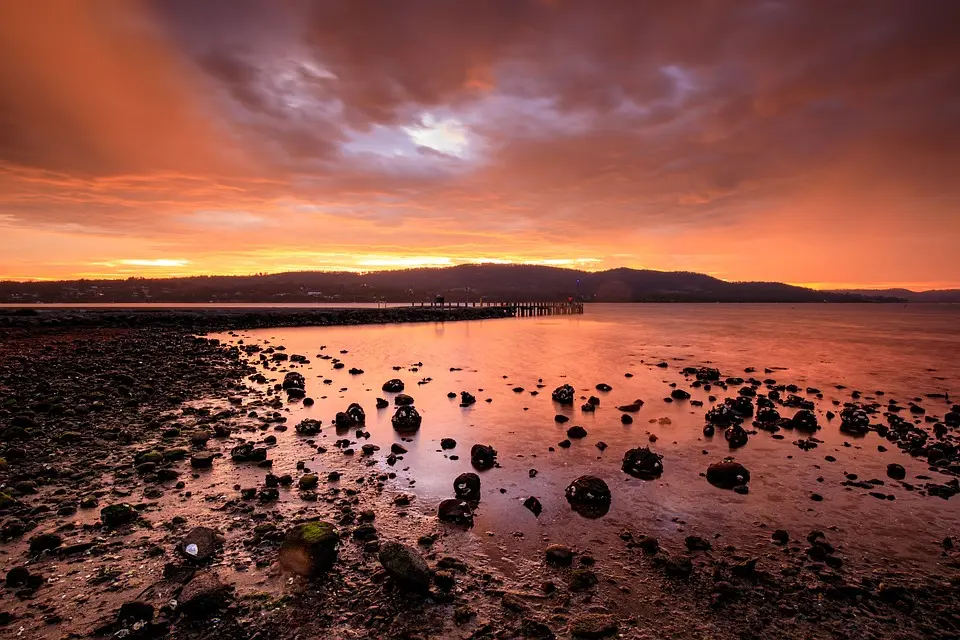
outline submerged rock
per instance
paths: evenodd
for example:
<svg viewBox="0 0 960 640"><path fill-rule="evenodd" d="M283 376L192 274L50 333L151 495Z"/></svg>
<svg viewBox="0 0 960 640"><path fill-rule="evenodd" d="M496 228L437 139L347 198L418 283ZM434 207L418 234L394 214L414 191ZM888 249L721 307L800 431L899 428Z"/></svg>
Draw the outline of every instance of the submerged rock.
<svg viewBox="0 0 960 640"><path fill-rule="evenodd" d="M552 393L552 399L559 404L564 405L574 405L575 390L570 384L565 384L556 388Z"/></svg>
<svg viewBox="0 0 960 640"><path fill-rule="evenodd" d="M475 444L471 450L471 462L473 466L479 470L484 470L492 468L496 462L497 452L492 446L480 444Z"/></svg>
<svg viewBox="0 0 960 640"><path fill-rule="evenodd" d="M336 527L328 522L320 521L313 521L296 526L288 531L280 549L279 556L281 566L302 576L315 578L322 575L331 568L337 559L340 539Z"/></svg>
<svg viewBox="0 0 960 640"><path fill-rule="evenodd" d="M460 499L465 500L476 501L480 500L481 494L481 482L480 478L477 474L470 472L460 474L453 482L455 495Z"/></svg>
<svg viewBox="0 0 960 640"><path fill-rule="evenodd" d="M596 476L584 475L573 481L565 490L565 496L572 509L582 516L590 518L600 518L609 511L611 500L611 493L606 483Z"/></svg>
<svg viewBox="0 0 960 640"><path fill-rule="evenodd" d="M710 465L707 470L707 480L716 487L727 489L732 489L738 486L745 485L750 481L750 473L744 466L731 460L725 460Z"/></svg>
<svg viewBox="0 0 960 640"><path fill-rule="evenodd" d="M461 526L473 527L473 514L472 509L469 503L460 499L446 499L441 502L438 507L438 517L441 521Z"/></svg>
<svg viewBox="0 0 960 640"><path fill-rule="evenodd" d="M385 392L394 393L398 393L404 391L405 387L403 382L399 379L392 379L385 382L382 386L382 390Z"/></svg>
<svg viewBox="0 0 960 640"><path fill-rule="evenodd" d="M647 447L629 449L624 455L622 463L622 470L628 474L634 477L646 480L650 480L658 478L662 474L663 470L662 460L663 456L652 451Z"/></svg>
<svg viewBox="0 0 960 640"><path fill-rule="evenodd" d="M399 432L406 433L410 433L419 430L421 423L421 417L417 410L412 406L399 406L392 418L392 424L394 429Z"/></svg>

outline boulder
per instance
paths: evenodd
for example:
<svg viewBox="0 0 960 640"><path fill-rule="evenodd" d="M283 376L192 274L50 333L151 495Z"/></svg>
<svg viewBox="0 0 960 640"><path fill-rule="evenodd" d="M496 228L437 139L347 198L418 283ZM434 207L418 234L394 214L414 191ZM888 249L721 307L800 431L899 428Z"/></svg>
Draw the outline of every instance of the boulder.
<svg viewBox="0 0 960 640"><path fill-rule="evenodd" d="M129 504L125 503L118 503L102 508L100 514L100 519L105 526L113 528L125 525L134 522L139 516L138 512Z"/></svg>
<svg viewBox="0 0 960 640"><path fill-rule="evenodd" d="M298 423L295 427L296 433L303 436L314 436L319 434L321 430L322 421L314 419L307 418Z"/></svg>
<svg viewBox="0 0 960 640"><path fill-rule="evenodd" d="M398 393L404 391L405 387L403 382L399 379L392 379L385 382L382 386L382 390L385 392L394 393Z"/></svg>
<svg viewBox="0 0 960 640"><path fill-rule="evenodd" d="M365 413L361 405L357 403L351 403L345 412L350 416L354 424L360 425L365 424Z"/></svg>
<svg viewBox="0 0 960 640"><path fill-rule="evenodd" d="M396 582L415 591L424 592L428 590L431 579L431 571L426 561L417 550L412 547L395 542L386 542L381 545L378 557L380 563L386 571Z"/></svg>
<svg viewBox="0 0 960 640"><path fill-rule="evenodd" d="M210 618L229 605L232 599L233 587L225 584L213 573L204 573L197 575L184 586L180 593L178 600L178 609L186 616L194 618Z"/></svg>
<svg viewBox="0 0 960 640"><path fill-rule="evenodd" d="M622 463L622 470L626 473L637 478L647 480L652 480L660 477L663 471L662 460L663 456L652 451L647 447L639 447L628 450L624 455Z"/></svg>
<svg viewBox="0 0 960 640"><path fill-rule="evenodd" d="M475 444L471 449L471 462L474 467L479 470L484 470L492 468L496 462L497 452L492 446L480 444Z"/></svg>
<svg viewBox="0 0 960 640"><path fill-rule="evenodd" d="M552 399L559 404L564 405L574 405L575 390L570 384L565 384L556 388L552 393Z"/></svg>
<svg viewBox="0 0 960 640"><path fill-rule="evenodd" d="M707 480L716 487L727 489L732 489L738 486L746 485L750 479L750 473L744 466L731 460L725 460L710 465L707 470Z"/></svg>
<svg viewBox="0 0 960 640"><path fill-rule="evenodd" d="M473 527L473 513L469 503L460 499L446 499L441 502L438 507L438 517L441 521L461 526Z"/></svg>
<svg viewBox="0 0 960 640"><path fill-rule="evenodd" d="M597 518L606 514L609 510L611 499L611 493L606 483L596 476L584 475L573 481L565 490L565 495L568 502L576 513L589 518Z"/></svg>
<svg viewBox="0 0 960 640"><path fill-rule="evenodd" d="M303 576L313 578L321 576L331 568L337 559L340 539L338 532L334 525L323 521L312 521L294 527L288 531L279 551L279 563L286 569Z"/></svg>
<svg viewBox="0 0 960 640"><path fill-rule="evenodd" d="M545 557L547 562L552 565L565 567L571 565L573 561L573 552L568 546L560 544L550 544L545 551Z"/></svg>
<svg viewBox="0 0 960 640"><path fill-rule="evenodd" d="M461 500L478 501L480 498L481 482L478 475L470 472L460 474L453 482L455 495Z"/></svg>
<svg viewBox="0 0 960 640"><path fill-rule="evenodd" d="M216 530L203 526L198 526L190 530L178 543L176 549L179 554L190 561L200 563L207 561L217 552L222 545L222 538Z"/></svg>
<svg viewBox="0 0 960 640"><path fill-rule="evenodd" d="M397 431L403 433L411 433L419 430L421 423L421 417L417 410L412 406L405 405L398 407L392 419L393 428Z"/></svg>

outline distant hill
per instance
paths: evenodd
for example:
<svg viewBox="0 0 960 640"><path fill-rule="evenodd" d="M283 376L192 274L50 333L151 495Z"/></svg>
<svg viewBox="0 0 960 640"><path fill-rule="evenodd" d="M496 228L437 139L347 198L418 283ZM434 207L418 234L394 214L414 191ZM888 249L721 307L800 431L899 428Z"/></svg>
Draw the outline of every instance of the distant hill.
<svg viewBox="0 0 960 640"><path fill-rule="evenodd" d="M441 294L448 302L485 300L498 301L556 301L571 297L594 302L883 302L902 300L901 296L884 297L872 292L827 292L773 282L729 282L701 274L686 272L668 272L622 268L599 272L589 272L545 266L525 265L464 265L446 268L428 268L358 274L346 272L300 272L247 276L204 276L162 279L91 280L22 283L0 282L0 302L304 302L360 302L380 300L395 302L428 301Z"/></svg>
<svg viewBox="0 0 960 640"><path fill-rule="evenodd" d="M960 289L931 290L918 292L907 289L899 288L875 290L839 290L838 293L849 293L857 295L880 296L898 298L910 302L945 303L960 303Z"/></svg>

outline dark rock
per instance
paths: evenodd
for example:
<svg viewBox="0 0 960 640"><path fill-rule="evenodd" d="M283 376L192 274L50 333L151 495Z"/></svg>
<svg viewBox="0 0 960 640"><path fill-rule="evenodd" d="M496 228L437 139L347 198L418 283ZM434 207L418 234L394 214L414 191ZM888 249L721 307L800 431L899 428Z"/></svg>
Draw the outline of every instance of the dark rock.
<svg viewBox="0 0 960 640"><path fill-rule="evenodd" d="M196 618L211 618L231 603L233 587L225 584L213 573L204 573L196 576L183 588L178 599L178 609L186 616Z"/></svg>
<svg viewBox="0 0 960 640"><path fill-rule="evenodd" d="M906 471L904 467L896 463L891 463L887 465L887 476L895 480L903 480L906 476Z"/></svg>
<svg viewBox="0 0 960 640"><path fill-rule="evenodd" d="M61 546L63 541L60 535L53 533L44 533L35 536L29 540L29 553L32 555L38 555L45 551L51 551Z"/></svg>
<svg viewBox="0 0 960 640"><path fill-rule="evenodd" d="M587 436L587 431L581 426L573 426L568 428L566 433L569 438L578 439L583 438Z"/></svg>
<svg viewBox="0 0 960 640"><path fill-rule="evenodd" d="M484 470L492 468L496 464L497 452L492 446L480 444L475 444L471 449L471 462L474 467L479 470Z"/></svg>
<svg viewBox="0 0 960 640"><path fill-rule="evenodd" d="M387 542L381 545L378 557L380 563L390 576L399 583L416 591L425 592L429 587L431 576L430 569L425 560L415 548L395 542Z"/></svg>
<svg viewBox="0 0 960 640"><path fill-rule="evenodd" d="M676 388L671 391L670 396L672 399L679 400L687 400L691 397L689 393L682 389Z"/></svg>
<svg viewBox="0 0 960 640"><path fill-rule="evenodd" d="M552 393L552 400L561 405L574 405L575 390L571 385L565 384L555 389Z"/></svg>
<svg viewBox="0 0 960 640"><path fill-rule="evenodd" d="M536 516L540 515L542 511L542 505L539 500L535 497L531 496L524 501L523 506L532 512Z"/></svg>
<svg viewBox="0 0 960 640"><path fill-rule="evenodd" d="M462 500L478 501L481 496L481 482L480 478L477 474L470 472L460 474L453 482L455 495Z"/></svg>
<svg viewBox="0 0 960 640"><path fill-rule="evenodd" d="M560 544L551 544L546 548L545 553L546 561L550 564L558 566L566 567L571 565L573 561L573 552L568 546Z"/></svg>
<svg viewBox="0 0 960 640"><path fill-rule="evenodd" d="M405 387L403 382L399 379L392 379L385 382L382 386L382 390L385 392L394 393L398 393L404 391Z"/></svg>
<svg viewBox="0 0 960 640"><path fill-rule="evenodd" d="M286 569L303 576L316 578L326 573L337 560L340 538L337 530L331 523L320 521L312 521L294 527L288 531L279 551L279 563Z"/></svg>
<svg viewBox="0 0 960 640"><path fill-rule="evenodd" d="M421 417L417 410L411 406L399 406L392 419L393 428L397 431L403 433L411 433L419 430L421 423Z"/></svg>
<svg viewBox="0 0 960 640"><path fill-rule="evenodd" d="M473 527L473 513L469 503L460 499L446 499L441 502L438 508L438 517L441 521L461 526Z"/></svg>
<svg viewBox="0 0 960 640"><path fill-rule="evenodd" d="M720 462L711 464L708 468L707 473L707 480L716 487L727 489L732 489L737 486L748 484L750 477L750 473L744 466L731 460L725 460Z"/></svg>
<svg viewBox="0 0 960 640"><path fill-rule="evenodd" d="M597 518L603 516L609 511L611 500L611 493L606 483L596 476L584 475L572 482L565 490L565 495L568 502L576 513L589 518Z"/></svg>
<svg viewBox="0 0 960 640"><path fill-rule="evenodd" d="M595 613L580 614L572 619L569 626L570 636L576 640L593 640L615 636L618 632L618 623L611 615Z"/></svg>
<svg viewBox="0 0 960 640"><path fill-rule="evenodd" d="M100 519L105 526L113 528L125 525L134 522L139 516L136 510L130 505L126 503L118 503L103 508L100 512Z"/></svg>
<svg viewBox="0 0 960 640"><path fill-rule="evenodd" d="M200 563L207 561L217 552L222 545L222 538L216 530L208 527L198 526L189 531L178 544L176 548L178 553L189 560Z"/></svg>
<svg viewBox="0 0 960 640"><path fill-rule="evenodd" d="M455 448L457 444L456 440L452 438L442 438L440 444L442 449L447 450Z"/></svg>
<svg viewBox="0 0 960 640"><path fill-rule="evenodd" d="M738 448L745 445L748 440L748 435L741 425L736 424L727 428L724 433L724 436L730 448Z"/></svg>
<svg viewBox="0 0 960 640"><path fill-rule="evenodd" d="M707 540L699 536L687 536L685 540L685 546L690 551L708 551L712 549L712 544Z"/></svg>
<svg viewBox="0 0 960 640"><path fill-rule="evenodd" d="M626 473L634 477L646 480L652 480L660 477L663 471L662 458L663 456L652 451L647 447L629 449L624 455L622 463L622 470Z"/></svg>

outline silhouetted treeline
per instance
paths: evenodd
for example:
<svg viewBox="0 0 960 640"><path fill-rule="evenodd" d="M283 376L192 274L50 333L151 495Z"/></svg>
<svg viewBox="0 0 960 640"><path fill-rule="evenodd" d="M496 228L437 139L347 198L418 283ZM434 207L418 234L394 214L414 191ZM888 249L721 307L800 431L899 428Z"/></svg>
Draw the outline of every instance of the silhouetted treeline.
<svg viewBox="0 0 960 640"><path fill-rule="evenodd" d="M593 273L546 266L518 265L465 265L447 268L429 268L359 274L346 272L295 272L246 276L206 276L160 279L132 278L124 280L84 280L53 282L0 282L0 302L371 302L379 300L394 302L428 301L441 294L448 302L487 300L492 301L555 301L569 298L597 302L825 302L895 301L893 297L884 298L857 293L825 292L778 283L756 282L729 282L701 274L685 272L665 272L622 268Z"/></svg>

